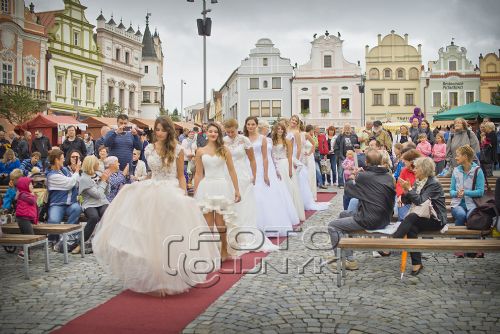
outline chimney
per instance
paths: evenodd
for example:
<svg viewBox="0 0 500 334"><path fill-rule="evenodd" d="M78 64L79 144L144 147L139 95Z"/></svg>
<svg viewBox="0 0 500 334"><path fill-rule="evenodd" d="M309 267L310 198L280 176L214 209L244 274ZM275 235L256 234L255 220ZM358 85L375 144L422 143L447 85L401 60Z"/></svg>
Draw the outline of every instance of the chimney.
<svg viewBox="0 0 500 334"><path fill-rule="evenodd" d="M380 34L378 34L378 44L380 44L382 40L382 35Z"/></svg>
<svg viewBox="0 0 500 334"><path fill-rule="evenodd" d="M369 50L369 45L366 45L365 48L365 57L368 56Z"/></svg>
<svg viewBox="0 0 500 334"><path fill-rule="evenodd" d="M408 35L406 32L404 35L405 43L408 44Z"/></svg>

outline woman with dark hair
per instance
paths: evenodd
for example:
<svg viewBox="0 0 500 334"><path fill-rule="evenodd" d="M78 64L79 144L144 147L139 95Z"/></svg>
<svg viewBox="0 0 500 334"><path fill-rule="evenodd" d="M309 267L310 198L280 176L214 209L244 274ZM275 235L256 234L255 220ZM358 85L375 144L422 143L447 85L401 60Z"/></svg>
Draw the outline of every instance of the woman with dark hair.
<svg viewBox="0 0 500 334"><path fill-rule="evenodd" d="M97 227L93 243L93 250L98 261L108 272L122 280L125 287L134 291L159 296L182 293L196 284L204 282L208 272L218 269L219 253L214 239L195 201L186 195L186 184L183 172L184 158L182 148L177 142L177 137L173 123L167 115L156 119L154 126L154 143L146 146L145 155L152 173L151 179L124 186L109 206Z"/></svg>
<svg viewBox="0 0 500 334"><path fill-rule="evenodd" d="M337 179L336 158L334 150L335 141L337 137L335 127L332 125L327 128L327 134L328 148L329 152L327 156L327 157L330 161L331 169L331 177L328 173L326 182L333 186L333 185L337 183L336 180Z"/></svg>
<svg viewBox="0 0 500 334"><path fill-rule="evenodd" d="M434 135L430 128L430 124L427 119L423 119L420 126L421 127L420 132L426 134L428 142L432 145L434 144Z"/></svg>

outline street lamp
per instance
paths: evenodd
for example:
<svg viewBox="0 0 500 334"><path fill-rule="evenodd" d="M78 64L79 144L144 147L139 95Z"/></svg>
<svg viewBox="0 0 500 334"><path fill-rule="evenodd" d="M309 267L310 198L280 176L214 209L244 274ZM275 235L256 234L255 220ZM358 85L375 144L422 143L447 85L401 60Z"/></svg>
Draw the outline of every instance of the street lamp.
<svg viewBox="0 0 500 334"><path fill-rule="evenodd" d="M204 82L203 103L205 115L208 117L208 112L206 102L207 101L206 96L206 90L207 92L206 85L206 37L211 35L211 30L212 22L211 18L210 18L205 15L212 10L206 8L206 0L202 0L203 4L202 19L197 19L198 35L203 36L203 72ZM211 4L215 4L219 1L215 0L210 0ZM194 0L187 0L187 2L194 2Z"/></svg>
<svg viewBox="0 0 500 334"><path fill-rule="evenodd" d="M186 85L186 80L185 82L182 78L181 80L181 113L182 117L184 117L183 104L183 86Z"/></svg>

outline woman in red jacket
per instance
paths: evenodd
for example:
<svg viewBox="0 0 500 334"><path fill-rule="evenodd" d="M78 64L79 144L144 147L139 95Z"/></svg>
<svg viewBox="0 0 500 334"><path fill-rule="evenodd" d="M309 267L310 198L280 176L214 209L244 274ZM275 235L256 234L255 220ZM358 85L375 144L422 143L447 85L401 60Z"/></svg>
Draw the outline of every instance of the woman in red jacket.
<svg viewBox="0 0 500 334"><path fill-rule="evenodd" d="M400 174L399 178L409 182L412 187L416 178L413 164L414 160L422 156L420 152L416 149L412 149L404 153L401 158L403 161L405 166L402 170ZM402 203L401 196L403 195L404 191L402 187L398 181L396 184L396 201L398 208L398 221L402 221L407 214L410 208L410 204L405 205Z"/></svg>

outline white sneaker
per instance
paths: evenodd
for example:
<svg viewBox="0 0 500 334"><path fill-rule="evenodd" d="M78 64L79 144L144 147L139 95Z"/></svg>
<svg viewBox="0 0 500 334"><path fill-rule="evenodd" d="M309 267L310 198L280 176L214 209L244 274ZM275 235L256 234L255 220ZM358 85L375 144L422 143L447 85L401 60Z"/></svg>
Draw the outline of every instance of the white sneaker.
<svg viewBox="0 0 500 334"><path fill-rule="evenodd" d="M374 258L379 258L383 256L376 251L372 251L374 252L372 254Z"/></svg>

